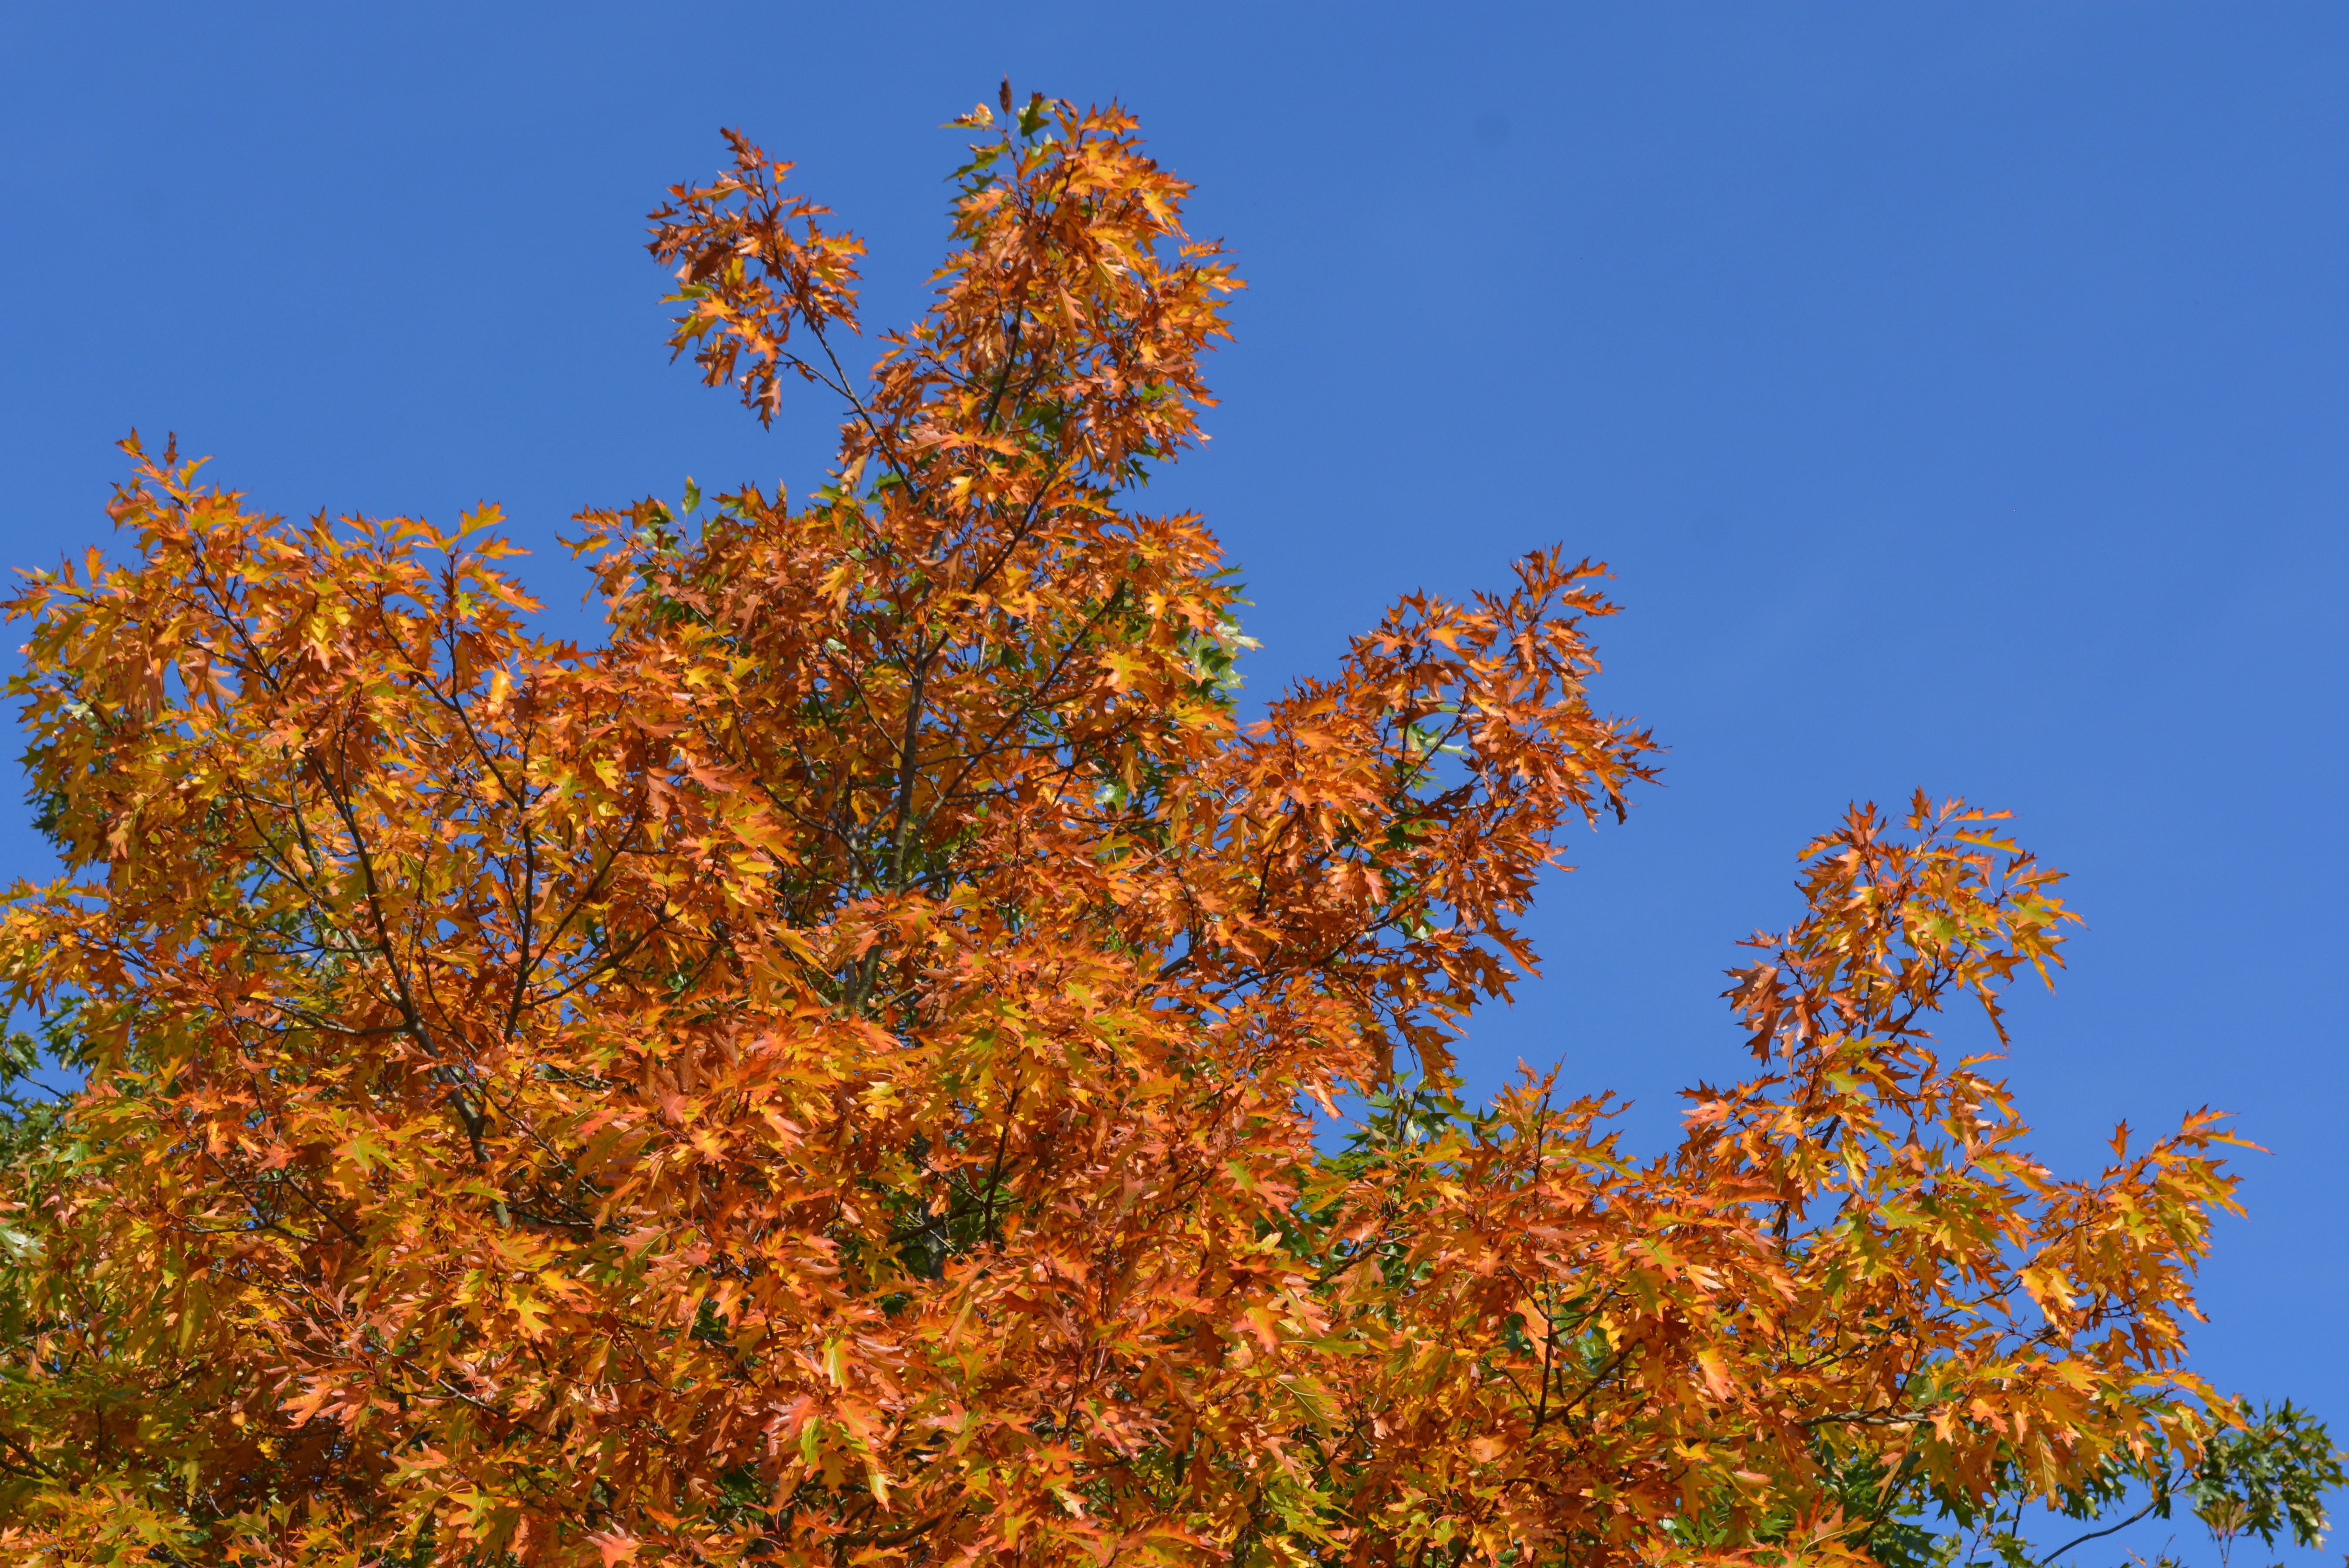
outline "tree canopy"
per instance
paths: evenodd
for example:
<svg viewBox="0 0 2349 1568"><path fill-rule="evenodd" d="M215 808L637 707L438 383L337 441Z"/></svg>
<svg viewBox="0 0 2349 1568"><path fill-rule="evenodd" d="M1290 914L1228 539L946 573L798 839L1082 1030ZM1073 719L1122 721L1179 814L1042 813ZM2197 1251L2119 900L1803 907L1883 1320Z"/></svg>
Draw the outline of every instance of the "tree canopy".
<svg viewBox="0 0 2349 1568"><path fill-rule="evenodd" d="M2190 1501L2228 1532L2315 1539L2337 1460L2321 1425L2222 1399L2184 1365L2194 1274L2231 1192L2221 1119L2201 1111L2076 1180L2040 1164L1992 1063L1935 1044L1945 1008L1979 1008L2003 1041L2002 988L2059 965L2068 908L1996 815L1951 800L1857 808L1802 851L1801 909L1732 975L1744 1077L1692 1088L1678 1144L1635 1157L1610 1129L1619 1102L1535 1077L1469 1108L1451 1054L1467 1019L1536 961L1516 926L1570 827L1620 820L1658 759L1649 733L1591 706L1603 569L1545 549L1467 602L1416 594L1243 723L1238 584L1201 519L1144 510L1147 474L1194 442L1235 276L1123 111L1011 98L975 110L932 307L852 376L860 245L740 134L724 174L670 192L650 246L677 276L675 347L768 422L812 390L843 419L831 482L797 503L758 488L581 515L608 634L592 648L542 634L490 508L446 529L419 519L267 517L137 438L110 513L136 548L35 575L8 606L30 629L21 697L35 800L64 871L7 903L0 970L78 1087L11 1120L0 1274L0 1544L26 1563L1849 1563L2023 1562L2018 1509Z"/></svg>

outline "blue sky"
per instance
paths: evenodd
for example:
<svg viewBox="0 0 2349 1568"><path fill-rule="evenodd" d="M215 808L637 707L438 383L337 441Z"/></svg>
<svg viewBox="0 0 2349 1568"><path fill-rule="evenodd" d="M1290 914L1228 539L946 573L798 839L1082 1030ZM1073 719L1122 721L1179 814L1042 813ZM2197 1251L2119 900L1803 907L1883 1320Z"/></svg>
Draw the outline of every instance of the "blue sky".
<svg viewBox="0 0 2349 1568"><path fill-rule="evenodd" d="M1739 1070L1719 990L1740 934L1792 917L1794 854L1852 798L1900 799L1915 785L2012 809L2088 918L2058 995L2022 997L2011 1075L2058 1169L2086 1174L2116 1119L2150 1130L2206 1102L2239 1112L2250 1218L2222 1226L2196 1355L2221 1387L2309 1402L2346 1429L2343 983L2345 501L2349 501L2349 10L2337 5L1593 6L13 6L0 13L0 453L5 563L35 565L99 542L117 436L173 429L270 510L454 514L485 498L506 507L556 620L585 632L577 573L551 541L576 508L747 479L818 480L832 413L801 400L771 435L668 360L641 219L666 184L717 168L720 124L748 129L871 242L868 321L907 317L938 251L956 137L934 128L996 86L1131 105L1250 280L1217 365L1212 446L1161 482L1162 503L1205 509L1250 583L1253 691L1319 669L1397 593L1499 583L1513 554L1556 540L1613 563L1626 614L1605 628L1602 701L1656 727L1669 771L1627 826L1589 838L1532 923L1548 964L1513 1010L1479 1019L1467 1062L1487 1088L1521 1058L1637 1096L1633 1140L1661 1143L1680 1085ZM10 790L0 803L0 870L40 875L44 856Z"/></svg>

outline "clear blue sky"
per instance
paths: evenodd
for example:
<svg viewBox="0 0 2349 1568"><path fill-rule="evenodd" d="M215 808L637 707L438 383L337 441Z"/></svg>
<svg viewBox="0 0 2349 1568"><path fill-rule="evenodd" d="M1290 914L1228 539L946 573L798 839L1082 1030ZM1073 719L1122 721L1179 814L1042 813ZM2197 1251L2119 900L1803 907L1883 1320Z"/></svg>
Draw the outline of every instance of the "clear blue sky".
<svg viewBox="0 0 2349 1568"><path fill-rule="evenodd" d="M1649 720L1671 748L1667 778L1624 829L1595 837L1534 922L1549 965L1513 1012L1480 1020L1469 1063L1487 1088L1521 1057L1640 1097L1633 1138L1660 1143L1680 1084L1736 1072L1741 1057L1716 995L1739 934L1790 917L1795 851L1850 798L1957 791L2013 810L2090 919L2059 995L2024 997L2012 1074L2059 1168L2085 1173L2116 1119L2151 1130L2207 1101L2240 1112L2251 1218L2223 1226L2197 1356L2222 1387L2308 1401L2349 1432L2344 1133L2344 502L2349 502L2349 6L1393 6L22 5L1 11L0 455L5 562L30 565L100 541L117 436L173 429L272 510L455 512L491 498L541 547L576 508L721 481L817 479L831 412L800 400L771 436L667 359L641 217L667 183L717 168L720 124L746 127L871 242L870 320L902 320L937 253L955 136L933 128L996 87L1131 105L1247 275L1208 449L1164 481L1165 497L1208 511L1251 583L1254 691L1319 668L1397 592L1497 583L1514 553L1555 540L1613 562L1627 614L1606 631L1603 701ZM0 812L0 870L40 875L44 855L13 799ZM526 567L571 624L580 579L558 552Z"/></svg>

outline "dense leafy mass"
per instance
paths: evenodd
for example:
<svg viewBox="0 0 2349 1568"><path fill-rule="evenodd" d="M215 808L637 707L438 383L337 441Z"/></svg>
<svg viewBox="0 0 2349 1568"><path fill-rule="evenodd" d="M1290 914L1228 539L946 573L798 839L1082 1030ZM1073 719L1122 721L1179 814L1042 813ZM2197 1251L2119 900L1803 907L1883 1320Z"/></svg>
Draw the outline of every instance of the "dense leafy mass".
<svg viewBox="0 0 2349 1568"><path fill-rule="evenodd" d="M1734 975L1751 1076L1692 1092L1680 1145L1637 1160L1609 1132L1614 1103L1527 1081L1480 1111L1460 1106L1449 1051L1467 1015L1534 960L1515 928L1568 826L1620 816L1654 761L1649 736L1590 706L1600 570L1538 551L1489 596L1404 599L1334 667L1238 721L1237 586L1201 521L1139 509L1146 470L1192 442L1233 276L1125 116L1005 93L962 172L933 308L857 380L841 367L861 251L754 146L657 213L653 249L678 275L677 348L767 419L803 386L837 397L845 416L833 482L798 505L758 489L584 516L610 634L590 650L538 635L489 511L461 524L257 516L171 450L143 450L111 511L136 550L37 576L20 593L30 770L65 875L12 895L0 965L80 1084L63 1106L12 1119L0 1331L0 1549L19 1563L1924 1563L2019 1548L2010 1511L2033 1500L2094 1515L2136 1481L2313 1537L2330 1442L2294 1412L2253 1422L2182 1367L2192 1274L2230 1189L2208 1113L2073 1181L2039 1165L1988 1063L1944 1055L1927 1026L2058 960L2058 879L1961 803L1857 810L1805 852L1805 913ZM1368 1106L1334 1153L1323 1118Z"/></svg>

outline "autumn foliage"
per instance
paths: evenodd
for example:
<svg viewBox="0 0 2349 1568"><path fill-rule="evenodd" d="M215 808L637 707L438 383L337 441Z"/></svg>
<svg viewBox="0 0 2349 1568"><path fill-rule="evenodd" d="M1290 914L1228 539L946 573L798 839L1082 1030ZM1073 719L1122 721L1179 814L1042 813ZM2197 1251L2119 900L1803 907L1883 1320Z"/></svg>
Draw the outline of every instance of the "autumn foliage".
<svg viewBox="0 0 2349 1568"><path fill-rule="evenodd" d="M1417 596L1243 724L1237 585L1202 521L1141 510L1146 472L1194 441L1233 273L1181 227L1186 186L1147 159L1128 115L1009 98L960 121L977 133L930 313L850 375L860 247L739 135L730 170L658 211L652 250L678 276L676 348L768 420L812 392L843 411L832 483L797 504L761 490L582 516L609 636L586 649L540 635L488 510L462 523L258 516L171 450L141 449L111 509L131 548L32 578L10 607L30 627L23 699L37 800L66 872L13 895L0 944L7 983L87 1078L6 1179L0 1546L13 1563L1381 1563L1921 1562L1927 1527L2032 1497L2086 1508L2125 1476L2191 1462L2234 1416L2181 1366L2192 1274L2229 1189L2208 1115L2068 1181L2036 1162L1989 1063L1940 1051L1928 1026L2059 958L2057 878L1961 804L1857 810L1805 851L1804 912L1733 976L1750 1077L1692 1092L1678 1147L1634 1159L1609 1132L1613 1104L1531 1078L1479 1111L1457 1102L1452 1042L1534 957L1515 928L1569 826L1619 817L1655 760L1647 733L1591 707L1600 569L1540 550L1471 603Z"/></svg>

